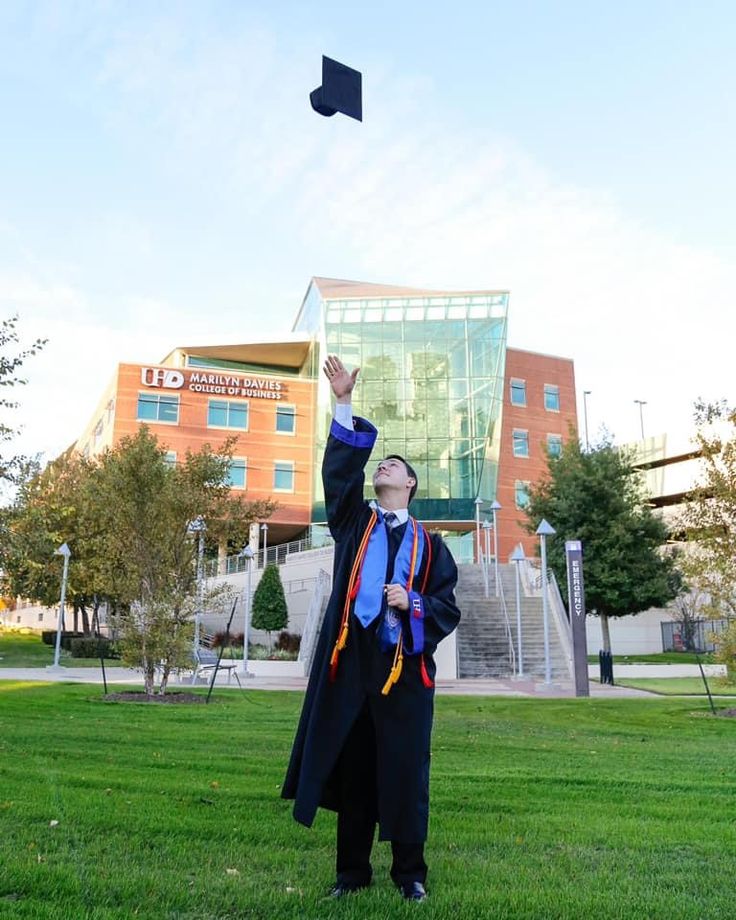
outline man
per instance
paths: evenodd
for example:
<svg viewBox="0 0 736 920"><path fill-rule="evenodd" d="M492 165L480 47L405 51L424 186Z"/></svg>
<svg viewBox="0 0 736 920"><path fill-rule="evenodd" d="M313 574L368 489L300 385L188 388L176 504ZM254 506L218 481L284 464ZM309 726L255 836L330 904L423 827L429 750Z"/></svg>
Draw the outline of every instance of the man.
<svg viewBox="0 0 736 920"><path fill-rule="evenodd" d="M458 570L441 537L429 534L407 513L418 480L411 466L396 455L379 462L372 476L377 502L368 503L363 499L364 471L378 432L368 421L352 417L350 401L359 370L349 373L338 358L330 355L323 366L337 403L323 462L323 479L328 523L335 542L333 586L318 644L282 794L284 798L294 799L294 818L310 827L319 806L337 811L337 879L331 893L336 898L370 885L372 874L370 855L377 822L380 840L392 841L392 878L406 899L424 900L427 868L423 853L428 821L430 741L433 711L435 665L432 656L438 642L455 628L461 616L453 599Z"/></svg>

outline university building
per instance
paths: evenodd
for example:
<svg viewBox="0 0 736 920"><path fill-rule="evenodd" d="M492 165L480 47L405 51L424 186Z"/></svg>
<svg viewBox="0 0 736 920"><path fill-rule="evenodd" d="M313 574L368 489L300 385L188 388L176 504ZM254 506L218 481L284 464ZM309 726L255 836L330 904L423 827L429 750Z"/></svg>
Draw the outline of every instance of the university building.
<svg viewBox="0 0 736 920"><path fill-rule="evenodd" d="M279 507L268 523L268 545L292 541L309 533L317 542L326 532L320 463L332 416L330 388L320 369L327 353L336 353L349 367L360 366L361 372L354 396L354 412L373 421L380 433L373 458L394 452L406 457L417 470L419 485L412 512L433 529L442 530L459 561L473 558L477 498L484 516L494 498L503 506L497 515L500 559L505 560L520 539L528 555L534 555L534 540L522 527L527 488L545 472L548 453L555 454L577 426L573 361L506 347L508 291L438 291L319 278L312 278L291 332L278 340L175 348L157 365L119 364L76 448L90 457L115 444L145 423L156 434L172 464L207 442L215 447L231 435L237 439L230 475L231 487L252 499L273 498Z"/></svg>

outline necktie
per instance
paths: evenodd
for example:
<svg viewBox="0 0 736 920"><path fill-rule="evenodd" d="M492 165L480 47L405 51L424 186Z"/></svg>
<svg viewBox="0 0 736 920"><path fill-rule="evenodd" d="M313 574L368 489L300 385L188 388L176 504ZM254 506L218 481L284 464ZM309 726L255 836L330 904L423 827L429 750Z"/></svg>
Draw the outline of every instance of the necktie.
<svg viewBox="0 0 736 920"><path fill-rule="evenodd" d="M397 515L393 512L389 512L384 515L384 521L390 531L397 525L398 521Z"/></svg>

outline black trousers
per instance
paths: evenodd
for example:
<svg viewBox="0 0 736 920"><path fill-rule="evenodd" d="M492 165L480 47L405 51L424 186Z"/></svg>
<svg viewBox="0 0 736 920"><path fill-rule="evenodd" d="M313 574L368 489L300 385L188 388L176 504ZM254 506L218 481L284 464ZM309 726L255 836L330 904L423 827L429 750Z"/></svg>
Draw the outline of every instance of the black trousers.
<svg viewBox="0 0 736 920"><path fill-rule="evenodd" d="M339 767L340 785L340 803L337 822L337 853L336 866L338 883L350 886L366 885L371 881L372 873L370 858L378 817L376 775L376 737L369 706L367 702L351 730L340 757ZM392 858L391 877L397 885L418 881L424 884L427 872L423 842L411 843L392 841Z"/></svg>

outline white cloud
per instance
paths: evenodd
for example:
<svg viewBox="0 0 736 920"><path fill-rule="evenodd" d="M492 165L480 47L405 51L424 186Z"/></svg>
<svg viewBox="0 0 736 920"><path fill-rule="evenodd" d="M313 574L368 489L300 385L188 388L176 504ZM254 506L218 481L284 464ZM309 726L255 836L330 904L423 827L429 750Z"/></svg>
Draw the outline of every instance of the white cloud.
<svg viewBox="0 0 736 920"><path fill-rule="evenodd" d="M365 61L365 123L321 118L310 111L307 98L319 72L319 36L279 36L255 19L234 31L190 10L191 18L160 15L128 28L123 17L106 30L97 22L86 42L98 80L90 94L103 101L98 116L140 156L163 164L190 210L185 219L215 241L241 230L245 239L241 261L234 265L227 309L210 300L184 313L174 301L136 289L101 297L85 281L83 254L75 266L50 266L18 242L16 265L0 281L0 307L17 304L33 332L53 340L29 371L32 381L23 396L27 445L53 453L79 433L118 360L156 360L177 344L253 337L287 331L311 273L420 286L510 288L510 344L574 358L579 389L593 390L588 406L592 433L603 422L623 441L638 436L637 398L646 399L645 422L649 433L686 428L695 396L730 397L733 393L728 317L736 292L736 269L713 253L675 243L664 230L641 225L625 214L606 190L604 176L596 190L562 184L513 141L480 122L470 127L452 113L438 112L433 84L421 76L398 74L389 60ZM155 259L168 242L150 227L160 216L140 203L134 217L106 202L97 225L123 257ZM188 256L167 252L168 265Z"/></svg>

